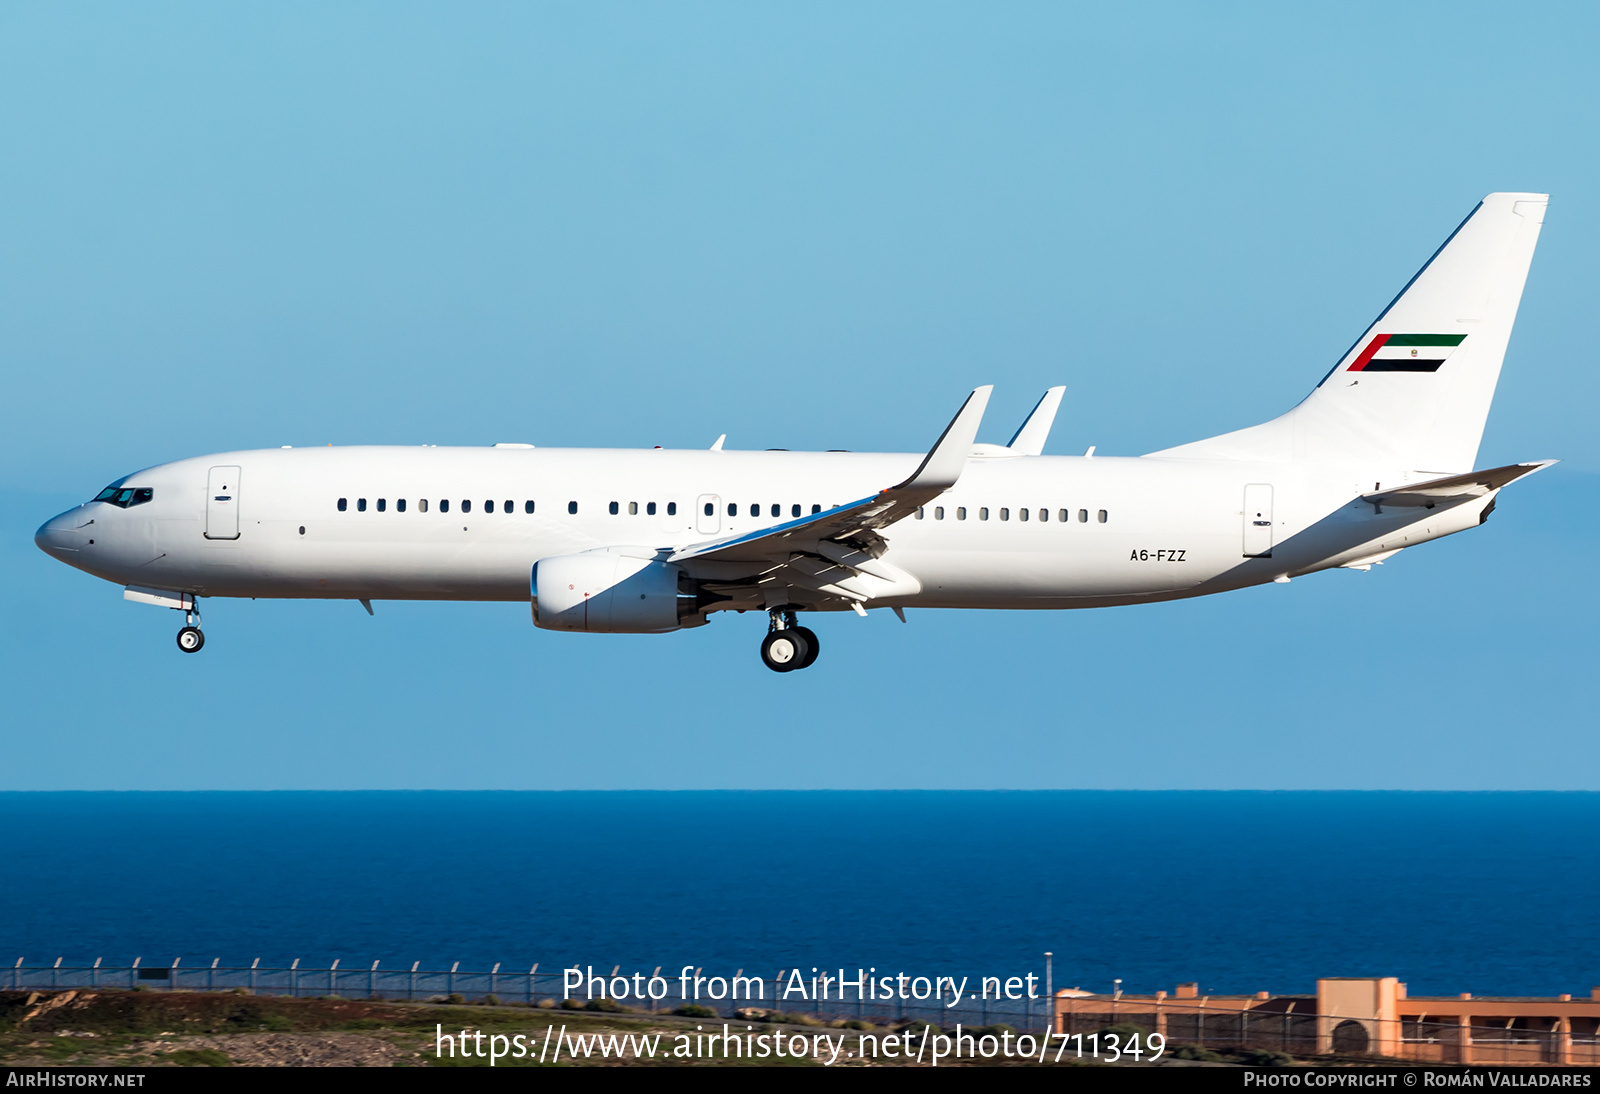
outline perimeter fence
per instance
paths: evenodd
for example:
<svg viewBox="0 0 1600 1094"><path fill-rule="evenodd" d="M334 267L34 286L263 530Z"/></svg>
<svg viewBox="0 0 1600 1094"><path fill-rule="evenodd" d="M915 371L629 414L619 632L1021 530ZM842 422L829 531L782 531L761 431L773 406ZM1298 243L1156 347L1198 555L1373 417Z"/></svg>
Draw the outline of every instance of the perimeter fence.
<svg viewBox="0 0 1600 1094"><path fill-rule="evenodd" d="M1148 1055L1154 1050L1199 1059L1223 1057L1272 1063L1272 1054L1384 1058L1433 1063L1600 1066L1600 1019L1531 1014L1524 1000L1508 1000L1506 1017L1357 1019L1318 1014L1316 996L1198 999L1176 997L1065 994L1052 1005L1035 975L1035 997L1007 998L1024 982L1018 978L968 976L961 993L946 978L894 978L895 996L885 998L880 984L821 984L810 970L780 970L771 977L708 975L701 969L631 975L570 969L512 971L497 963L489 971L446 969L342 965L310 967L297 960L287 966L188 964L181 959L156 967L137 960L130 965L28 965L20 957L10 969L0 969L0 989L39 991L138 989L166 992L241 992L276 996L501 1004L524 1007L671 1013L695 1006L692 1017L802 1024L932 1025L949 1033L960 1023L966 1033L1056 1034L1049 1055L1075 1056Z"/></svg>
<svg viewBox="0 0 1600 1094"><path fill-rule="evenodd" d="M351 966L336 961L329 967L309 967L296 960L288 966L222 966L219 962L188 964L182 958L154 967L137 958L132 965L29 965L20 957L10 970L0 969L0 985L16 990L119 989L197 992L247 991L252 994L430 1002L482 1002L539 1007L584 1007L666 1014L693 1005L719 1017L807 1021L858 1020L876 1025L923 1021L942 1027L1008 1025L1019 1031L1043 1031L1052 1023L1042 977L1033 976L1036 997L1028 998L1020 977L969 977L960 992L944 978L910 977L887 999L879 986L841 987L835 975L822 987L811 970L780 970L770 977L746 976L744 969L712 976L699 968L624 975L583 969L583 984L573 989L569 968L513 971L498 963L489 970L423 969L419 961L407 967ZM860 970L843 970L853 978Z"/></svg>

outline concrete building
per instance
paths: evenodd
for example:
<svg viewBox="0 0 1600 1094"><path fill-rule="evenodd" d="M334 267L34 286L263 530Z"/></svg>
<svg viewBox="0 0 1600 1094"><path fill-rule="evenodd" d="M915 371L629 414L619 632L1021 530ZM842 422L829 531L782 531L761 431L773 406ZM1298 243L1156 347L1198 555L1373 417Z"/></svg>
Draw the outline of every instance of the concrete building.
<svg viewBox="0 0 1600 1094"><path fill-rule="evenodd" d="M1088 995L1074 991L1056 992L1054 1004L1056 1032L1087 1035L1111 1025L1130 1025L1165 1035L1171 1048L1186 1042L1210 1048L1263 1048L1298 1055L1367 1055L1414 1061L1460 1064L1555 1064L1600 1065L1600 988L1593 989L1588 998L1557 997L1410 997L1404 984L1392 977L1319 978L1316 995L1274 996L1264 992L1246 996L1201 996L1197 984L1182 984L1170 995L1163 990L1152 995Z"/></svg>

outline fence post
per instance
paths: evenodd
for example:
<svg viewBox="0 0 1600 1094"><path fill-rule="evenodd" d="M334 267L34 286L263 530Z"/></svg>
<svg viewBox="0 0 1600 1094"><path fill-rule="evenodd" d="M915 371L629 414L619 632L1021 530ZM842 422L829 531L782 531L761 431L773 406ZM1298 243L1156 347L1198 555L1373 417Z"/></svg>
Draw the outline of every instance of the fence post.
<svg viewBox="0 0 1600 1094"><path fill-rule="evenodd" d="M420 962L418 961L413 963L410 973L410 979L407 999L414 1002L417 971Z"/></svg>
<svg viewBox="0 0 1600 1094"><path fill-rule="evenodd" d="M534 963L530 968L528 976L528 986L526 996L526 1001L528 1005L532 1006L532 996L534 992L535 982L535 974L539 963Z"/></svg>
<svg viewBox="0 0 1600 1094"><path fill-rule="evenodd" d="M374 960L369 970L368 993L369 999L375 997L375 973L380 961Z"/></svg>
<svg viewBox="0 0 1600 1094"><path fill-rule="evenodd" d="M250 975L249 979L251 994L255 994L257 983L257 970L260 958L254 959L250 967Z"/></svg>
<svg viewBox="0 0 1600 1094"><path fill-rule="evenodd" d="M221 958L214 958L208 974L208 990L214 990L215 986L215 972Z"/></svg>
<svg viewBox="0 0 1600 1094"><path fill-rule="evenodd" d="M100 970L102 958L97 957L91 971L91 987L98 987L98 970Z"/></svg>
<svg viewBox="0 0 1600 1094"><path fill-rule="evenodd" d="M329 992L330 996L336 995L336 973L339 963L339 959L335 958L330 968L329 983Z"/></svg>
<svg viewBox="0 0 1600 1094"><path fill-rule="evenodd" d="M447 996L454 993L454 978L459 965L459 960L452 964L447 981Z"/></svg>
<svg viewBox="0 0 1600 1094"><path fill-rule="evenodd" d="M181 961L181 957L175 957L169 970L169 992L177 991L178 968Z"/></svg>
<svg viewBox="0 0 1600 1094"><path fill-rule="evenodd" d="M298 998L298 969L299 959L298 957L293 960L290 969L290 977L291 997Z"/></svg>
<svg viewBox="0 0 1600 1094"><path fill-rule="evenodd" d="M129 982L130 989L134 987L137 974L136 972L143 957L136 957L130 969ZM21 960L19 958L19 966Z"/></svg>

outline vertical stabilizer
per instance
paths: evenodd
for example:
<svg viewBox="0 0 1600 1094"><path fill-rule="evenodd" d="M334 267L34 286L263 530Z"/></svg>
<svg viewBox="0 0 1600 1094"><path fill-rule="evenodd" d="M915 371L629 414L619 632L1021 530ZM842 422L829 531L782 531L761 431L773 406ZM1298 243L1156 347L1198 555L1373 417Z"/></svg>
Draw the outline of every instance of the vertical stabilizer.
<svg viewBox="0 0 1600 1094"><path fill-rule="evenodd" d="M1286 414L1265 424L1155 453L1160 456L1378 464L1405 471L1445 474L1472 470L1548 200L1543 193L1495 193L1483 200L1337 363L1308 398Z"/></svg>

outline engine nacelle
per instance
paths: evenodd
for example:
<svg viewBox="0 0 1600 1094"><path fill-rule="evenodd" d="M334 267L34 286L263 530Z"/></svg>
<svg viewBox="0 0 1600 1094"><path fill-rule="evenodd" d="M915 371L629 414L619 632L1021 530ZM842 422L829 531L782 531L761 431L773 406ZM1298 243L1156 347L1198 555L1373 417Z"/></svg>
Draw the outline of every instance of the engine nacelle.
<svg viewBox="0 0 1600 1094"><path fill-rule="evenodd" d="M653 552L608 549L548 558L536 562L532 574L533 621L538 627L558 630L621 633L661 633L706 622L697 612L693 586L680 593L680 583L688 584L680 567L652 559Z"/></svg>

